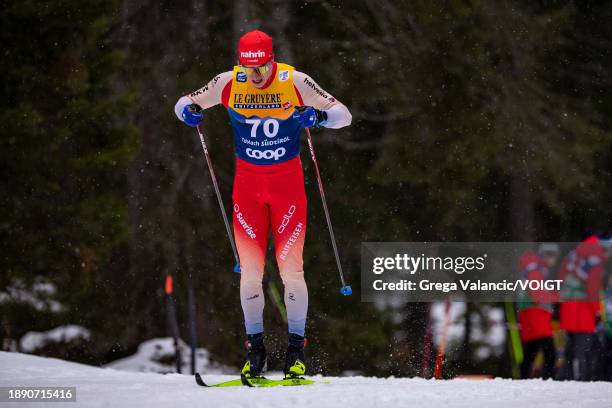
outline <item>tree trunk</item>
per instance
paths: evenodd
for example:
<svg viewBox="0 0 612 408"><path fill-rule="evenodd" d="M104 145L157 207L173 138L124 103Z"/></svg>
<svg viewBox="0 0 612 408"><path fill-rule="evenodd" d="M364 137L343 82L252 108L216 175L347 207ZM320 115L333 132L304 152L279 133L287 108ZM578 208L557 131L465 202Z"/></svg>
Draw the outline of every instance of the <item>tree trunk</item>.
<svg viewBox="0 0 612 408"><path fill-rule="evenodd" d="M528 178L516 169L510 175L510 203L511 239L515 241L526 242L532 242L535 238L535 216L534 203Z"/></svg>

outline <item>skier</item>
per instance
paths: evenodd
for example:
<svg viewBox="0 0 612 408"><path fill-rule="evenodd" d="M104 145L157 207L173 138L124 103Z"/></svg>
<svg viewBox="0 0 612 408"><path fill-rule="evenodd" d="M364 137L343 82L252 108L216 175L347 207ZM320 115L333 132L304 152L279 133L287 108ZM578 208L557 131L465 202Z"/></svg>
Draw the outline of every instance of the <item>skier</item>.
<svg viewBox="0 0 612 408"><path fill-rule="evenodd" d="M601 314L600 319L597 325L597 329L601 351L602 358L598 359L598 379L606 381L612 381L612 234L608 231L600 237L599 242L606 254L607 258L607 262L604 266L605 273L602 297Z"/></svg>
<svg viewBox="0 0 612 408"><path fill-rule="evenodd" d="M608 271L608 276L606 280L607 284L603 297L604 306L603 304L604 317L602 322L604 334L603 373L603 379L606 381L612 381L612 271Z"/></svg>
<svg viewBox="0 0 612 408"><path fill-rule="evenodd" d="M271 230L275 246L275 255L283 283L289 335L284 370L286 379L302 376L306 370L303 351L308 302L307 287L304 278L302 254L306 229L306 200L303 172L300 157L300 134L302 128L323 127L336 129L348 126L352 119L349 110L307 75L295 70L292 66L274 61L273 41L267 34L256 30L241 36L238 46L238 64L232 70L217 75L204 87L179 99L175 106L176 116L189 126L196 127L202 122L205 109L221 104L227 109L233 129L236 164L233 192L233 227L241 268L240 295L246 328L248 357L241 373L248 377L260 377L266 365L266 351L263 334L264 295L262 285L268 236Z"/></svg>
<svg viewBox="0 0 612 408"><path fill-rule="evenodd" d="M560 326L567 334L566 358L567 364L567 375L571 379L585 381L590 379L595 370L592 352L596 345L597 338L596 333L597 322L600 318L600 295L604 273L603 264L607 261L607 256L596 235L592 235L579 244L576 248L565 257L558 277L563 280L560 296L561 301L560 314Z"/></svg>
<svg viewBox="0 0 612 408"><path fill-rule="evenodd" d="M532 365L540 349L544 355L544 362L542 374L543 379L552 378L555 361L555 350L553 340L552 319L553 303L558 300L558 294L552 291L544 290L520 291L518 298L520 333L524 351L524 359L521 365L521 375L523 379L530 378ZM524 253L519 260L519 264L521 272L521 279L528 280L538 280L542 281L549 278L550 269L557 261L559 253L559 245L552 243L542 243L537 254L530 250Z"/></svg>

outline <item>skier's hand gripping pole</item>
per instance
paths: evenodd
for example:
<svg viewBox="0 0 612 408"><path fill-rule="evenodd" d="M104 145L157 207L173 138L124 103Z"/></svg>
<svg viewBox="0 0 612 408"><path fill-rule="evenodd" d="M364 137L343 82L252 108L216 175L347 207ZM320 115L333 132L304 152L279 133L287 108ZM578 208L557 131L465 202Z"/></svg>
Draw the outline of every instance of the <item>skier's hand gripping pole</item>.
<svg viewBox="0 0 612 408"><path fill-rule="evenodd" d="M207 163L217 198L219 204L229 240L232 248L236 263L233 270L237 273L241 272L239 259L237 251L235 242L231 231L230 226L226 212L223 203L217 181L207 147L203 132L199 124L196 127L201 143Z"/></svg>
<svg viewBox="0 0 612 408"><path fill-rule="evenodd" d="M345 296L349 296L352 294L352 290L351 286L346 284L343 273L339 255L337 246L332 226L324 192L322 181L320 174L312 140L309 128L305 128L309 148L314 166L323 207L330 235L334 253L342 286L340 290L341 294Z"/></svg>

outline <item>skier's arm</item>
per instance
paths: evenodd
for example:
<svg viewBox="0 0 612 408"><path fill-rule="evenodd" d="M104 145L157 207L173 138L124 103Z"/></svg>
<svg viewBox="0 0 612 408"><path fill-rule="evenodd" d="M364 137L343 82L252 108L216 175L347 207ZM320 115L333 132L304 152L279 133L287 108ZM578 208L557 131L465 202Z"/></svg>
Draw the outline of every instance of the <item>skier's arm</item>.
<svg viewBox="0 0 612 408"><path fill-rule="evenodd" d="M294 85L305 106L310 106L318 110L324 111L327 115L327 119L323 126L329 128L338 129L350 125L352 120L352 116L347 107L324 90L311 78L307 75L298 71L294 71L293 76Z"/></svg>
<svg viewBox="0 0 612 408"><path fill-rule="evenodd" d="M198 105L203 109L207 109L218 104L222 103L222 93L227 84L232 80L233 72L231 71L227 71L216 76L207 84L203 87L191 93L180 98L175 105L174 111L179 120L183 121L183 117L182 115L185 107L194 104Z"/></svg>
<svg viewBox="0 0 612 408"><path fill-rule="evenodd" d="M596 310L599 310L599 302L602 283L604 275L604 271L603 266L600 259L596 264L590 269L587 280L586 285L587 297L589 301L592 301L598 305Z"/></svg>

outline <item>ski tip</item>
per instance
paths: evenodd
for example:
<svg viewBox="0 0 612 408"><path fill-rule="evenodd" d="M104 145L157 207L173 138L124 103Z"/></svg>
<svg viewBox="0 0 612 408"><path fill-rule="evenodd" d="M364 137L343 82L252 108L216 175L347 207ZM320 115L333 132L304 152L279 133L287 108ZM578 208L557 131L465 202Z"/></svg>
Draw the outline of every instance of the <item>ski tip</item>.
<svg viewBox="0 0 612 408"><path fill-rule="evenodd" d="M203 380L200 374L199 373L195 373L195 380L197 384L201 386L206 387L208 386Z"/></svg>
<svg viewBox="0 0 612 408"><path fill-rule="evenodd" d="M342 287L340 291L343 296L348 296L352 295L352 289L350 285L345 285L347 286Z"/></svg>
<svg viewBox="0 0 612 408"><path fill-rule="evenodd" d="M236 263L233 270L236 273L241 273L241 269L239 264L237 263Z"/></svg>

